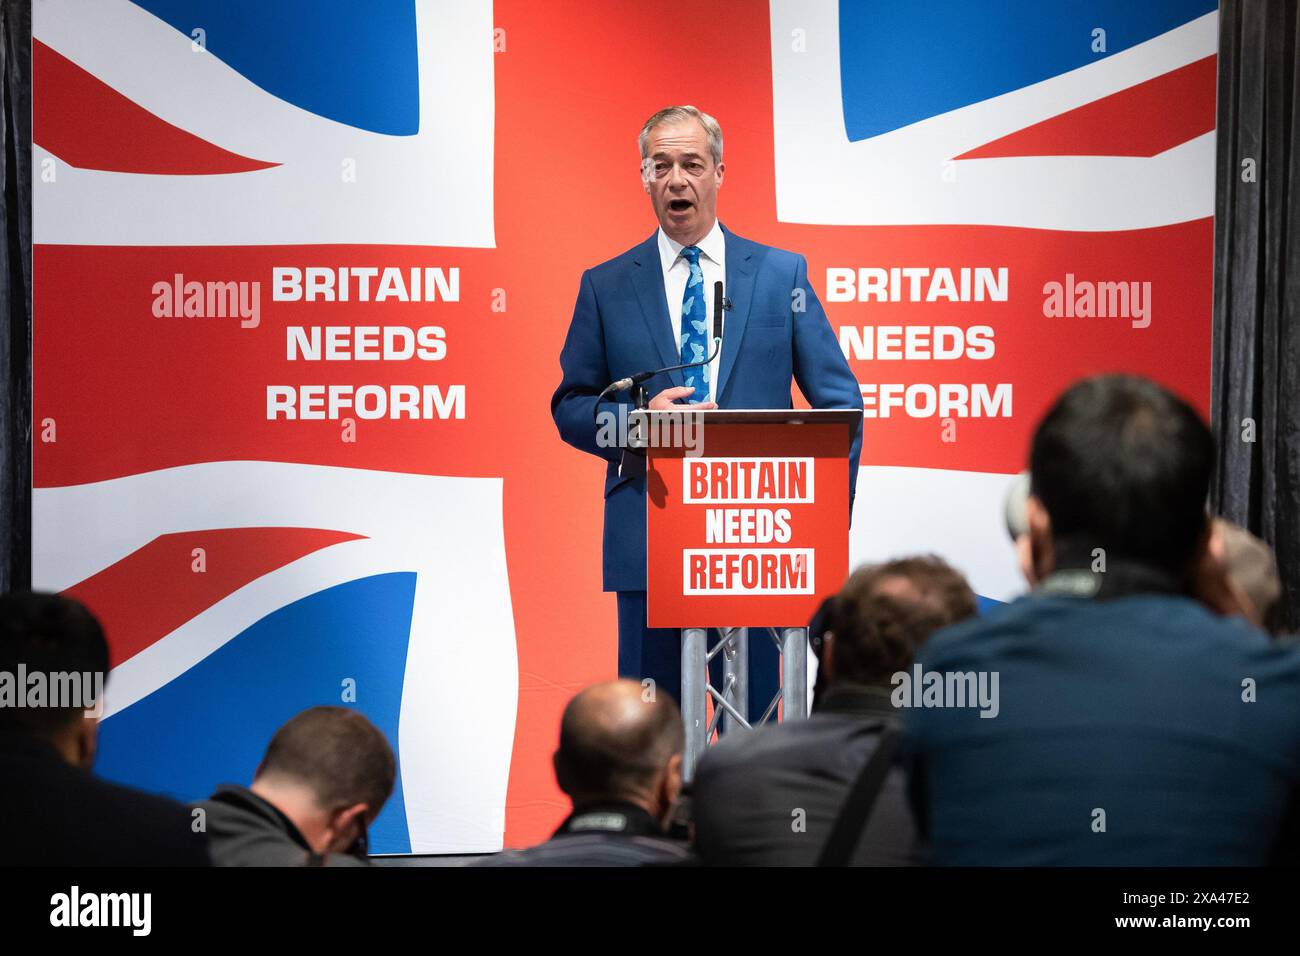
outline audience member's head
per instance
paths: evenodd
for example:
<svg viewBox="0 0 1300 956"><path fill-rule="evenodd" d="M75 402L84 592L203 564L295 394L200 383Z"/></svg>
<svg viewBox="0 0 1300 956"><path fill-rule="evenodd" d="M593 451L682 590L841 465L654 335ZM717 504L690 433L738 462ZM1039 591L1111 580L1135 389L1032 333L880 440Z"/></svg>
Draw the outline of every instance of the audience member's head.
<svg viewBox="0 0 1300 956"><path fill-rule="evenodd" d="M364 853L366 828L378 815L393 789L397 764L392 750L382 733L361 713L344 707L320 706L307 709L289 720L275 733L255 774L251 790L289 816L315 853Z"/></svg>
<svg viewBox="0 0 1300 956"><path fill-rule="evenodd" d="M0 730L40 738L53 746L71 764L89 769L94 760L98 722L97 707L108 667L108 646L100 623L82 604L59 594L22 592L0 595L0 682L8 683L8 691L0 687ZM15 706L18 695L26 695L28 706ZM31 697L38 684L44 688L41 698ZM20 685L20 674L27 679Z"/></svg>
<svg viewBox="0 0 1300 956"><path fill-rule="evenodd" d="M890 687L892 675L909 667L919 646L935 631L977 614L976 597L962 575L936 556L918 556L860 567L847 580L828 607L819 674L824 674L827 687L843 682Z"/></svg>
<svg viewBox="0 0 1300 956"><path fill-rule="evenodd" d="M1031 493L1026 510L1032 547L1031 583L1037 583L1060 567L1086 568L1101 554L1112 569L1118 561L1143 566L1182 582L1189 582L1203 554L1208 535L1206 501L1214 454L1210 430L1190 405L1150 380L1124 375L1105 375L1085 379L1070 387L1049 410L1035 431L1030 452Z"/></svg>
<svg viewBox="0 0 1300 956"><path fill-rule="evenodd" d="M1253 624L1271 633L1279 632L1282 586L1274 553L1266 543L1240 526L1221 518L1214 518L1208 549L1210 560L1222 568L1225 585L1231 591L1233 610Z"/></svg>
<svg viewBox="0 0 1300 956"><path fill-rule="evenodd" d="M1015 549L1017 562L1021 574L1028 581L1033 581L1031 540L1029 533L1027 507L1030 490L1030 477L1028 471L1023 471L1014 477L1008 486L1004 500L1004 518L1007 531Z"/></svg>
<svg viewBox="0 0 1300 956"><path fill-rule="evenodd" d="M634 680L622 680L592 685L577 694L567 706L562 717L559 746L553 758L558 785L569 796L575 808L612 803L627 803L640 807L661 823L666 823L681 789L684 726L675 701L661 689L649 690Z"/></svg>

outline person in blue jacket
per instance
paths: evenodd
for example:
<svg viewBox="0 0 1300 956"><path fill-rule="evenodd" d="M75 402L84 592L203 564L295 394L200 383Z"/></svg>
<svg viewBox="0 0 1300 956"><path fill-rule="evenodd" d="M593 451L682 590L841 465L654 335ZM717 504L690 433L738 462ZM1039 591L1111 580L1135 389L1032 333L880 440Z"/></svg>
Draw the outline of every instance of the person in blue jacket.
<svg viewBox="0 0 1300 956"><path fill-rule="evenodd" d="M615 399L599 400L609 383L638 372L714 357L707 366L661 374L645 382L652 410L688 405L695 408L790 409L792 379L812 408L862 409L861 391L809 281L805 257L740 237L719 222L715 206L724 175L722 131L714 118L689 105L662 109L647 120L639 136L642 180L660 227L629 251L583 272L574 313L560 357L562 380L551 400L552 415L564 441L606 461L603 556L603 590L618 592L619 676L653 680L677 697L680 689L680 645L677 631L646 627L646 491L643 473L624 465L624 448L604 438L616 430L598 426L598 413L616 413L631 400L625 391ZM749 710L752 718L762 714L778 686L779 659L770 641L752 641L750 648ZM720 349L713 349L714 283L724 282L725 318ZM861 445L861 422L854 430L847 477L852 502Z"/></svg>

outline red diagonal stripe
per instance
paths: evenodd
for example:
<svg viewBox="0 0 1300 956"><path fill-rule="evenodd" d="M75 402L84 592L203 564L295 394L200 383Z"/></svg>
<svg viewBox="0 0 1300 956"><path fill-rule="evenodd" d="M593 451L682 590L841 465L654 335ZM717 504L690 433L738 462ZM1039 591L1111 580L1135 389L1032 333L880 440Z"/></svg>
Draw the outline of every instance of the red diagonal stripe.
<svg viewBox="0 0 1300 956"><path fill-rule="evenodd" d="M110 666L117 666L251 581L304 556L334 544L365 536L330 530L273 527L221 529L175 533L159 536L133 553L64 592L88 606L103 623L110 648ZM203 571L195 571L195 549L203 549ZM139 582L149 582L146 589L139 588Z"/></svg>
<svg viewBox="0 0 1300 956"><path fill-rule="evenodd" d="M115 172L184 175L238 173L274 167L280 164L244 157L221 148L154 115L43 43L33 38L33 141L73 167Z"/></svg>
<svg viewBox="0 0 1300 956"><path fill-rule="evenodd" d="M960 155L956 159L1039 156L1116 156L1151 157L1214 129L1215 115L1216 56L1211 55L1188 65L1008 135Z"/></svg>

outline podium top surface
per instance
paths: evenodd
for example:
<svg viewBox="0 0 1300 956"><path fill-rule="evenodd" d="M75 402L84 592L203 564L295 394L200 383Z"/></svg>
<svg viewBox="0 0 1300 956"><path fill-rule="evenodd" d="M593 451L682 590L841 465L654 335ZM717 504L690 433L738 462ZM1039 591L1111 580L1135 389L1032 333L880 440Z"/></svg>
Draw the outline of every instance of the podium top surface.
<svg viewBox="0 0 1300 956"><path fill-rule="evenodd" d="M731 424L812 424L831 425L842 424L851 427L863 418L862 409L715 409L695 410L690 406L684 405L673 409L653 410L635 410L632 415L661 416L679 416L685 413L702 416L702 423Z"/></svg>

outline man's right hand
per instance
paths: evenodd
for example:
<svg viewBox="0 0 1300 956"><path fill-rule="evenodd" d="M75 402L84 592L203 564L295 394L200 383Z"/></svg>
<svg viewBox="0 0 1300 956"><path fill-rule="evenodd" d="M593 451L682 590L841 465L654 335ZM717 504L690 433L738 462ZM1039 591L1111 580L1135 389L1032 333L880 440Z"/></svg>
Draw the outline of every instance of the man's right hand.
<svg viewBox="0 0 1300 956"><path fill-rule="evenodd" d="M661 391L650 400L648 408L652 410L665 410L686 407L696 410L713 409L717 408L716 403L711 401L696 403L679 404L677 400L686 398L694 393L694 388L690 386L681 386L668 388Z"/></svg>

